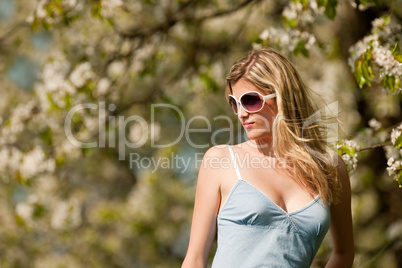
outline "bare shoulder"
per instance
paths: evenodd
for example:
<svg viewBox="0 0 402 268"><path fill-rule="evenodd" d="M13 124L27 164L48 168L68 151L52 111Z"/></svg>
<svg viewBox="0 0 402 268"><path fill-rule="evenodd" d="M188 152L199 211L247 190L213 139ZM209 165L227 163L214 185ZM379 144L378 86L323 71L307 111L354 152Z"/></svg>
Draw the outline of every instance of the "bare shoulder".
<svg viewBox="0 0 402 268"><path fill-rule="evenodd" d="M351 194L351 188L349 175L346 164L345 163L341 156L338 156L337 171L337 176L340 186L339 201L341 206L344 205L346 209L350 210Z"/></svg>
<svg viewBox="0 0 402 268"><path fill-rule="evenodd" d="M346 164L345 163L341 156L338 155L338 163L337 167L338 175L338 179L339 179L342 186L346 185L344 184L350 185L349 176L349 175Z"/></svg>
<svg viewBox="0 0 402 268"><path fill-rule="evenodd" d="M216 145L208 149L204 155L204 159L206 157L223 157L227 156L229 151L228 150L228 145L224 144L220 145Z"/></svg>
<svg viewBox="0 0 402 268"><path fill-rule="evenodd" d="M199 172L199 179L209 181L209 182L220 186L224 177L231 163L229 150L227 145L215 145L207 150L203 157Z"/></svg>

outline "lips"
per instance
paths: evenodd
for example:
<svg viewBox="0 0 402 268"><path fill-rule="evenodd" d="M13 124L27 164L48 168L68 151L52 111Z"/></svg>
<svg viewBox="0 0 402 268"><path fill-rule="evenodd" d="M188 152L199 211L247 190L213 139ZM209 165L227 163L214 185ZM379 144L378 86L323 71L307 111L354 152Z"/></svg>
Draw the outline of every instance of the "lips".
<svg viewBox="0 0 402 268"><path fill-rule="evenodd" d="M252 127L252 125L255 123L253 122L244 122L243 125L245 129Z"/></svg>

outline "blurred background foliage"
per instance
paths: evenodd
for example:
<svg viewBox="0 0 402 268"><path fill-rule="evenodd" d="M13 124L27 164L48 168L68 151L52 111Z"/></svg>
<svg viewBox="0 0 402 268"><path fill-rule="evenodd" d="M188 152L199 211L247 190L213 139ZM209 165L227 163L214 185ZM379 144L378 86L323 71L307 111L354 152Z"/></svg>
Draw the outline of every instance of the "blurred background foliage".
<svg viewBox="0 0 402 268"><path fill-rule="evenodd" d="M0 0L0 124L0 185L0 267L179 267L187 249L198 166L205 151L214 144L237 143L246 139L241 127L225 102L224 92L225 76L233 62L254 47L271 46L281 51L295 63L306 83L334 107L342 124L334 146L346 161L351 171L356 248L355 267L402 267L402 192L398 187L401 183L401 61L400 46L401 36L402 2L398 0L312 0L276 1L248 0L42 0L38 1ZM323 267L331 254L331 242L328 234L312 266ZM183 124L188 128L206 130L183 133ZM87 146L74 146L83 141ZM223 128L231 130L217 132Z"/></svg>

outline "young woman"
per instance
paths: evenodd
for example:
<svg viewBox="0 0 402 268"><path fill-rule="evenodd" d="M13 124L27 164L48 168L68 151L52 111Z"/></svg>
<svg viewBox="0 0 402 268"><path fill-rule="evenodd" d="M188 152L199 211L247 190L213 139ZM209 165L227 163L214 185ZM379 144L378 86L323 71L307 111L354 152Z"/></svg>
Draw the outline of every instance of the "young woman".
<svg viewBox="0 0 402 268"><path fill-rule="evenodd" d="M189 247L182 268L206 267L209 254L216 232L218 247L212 264L213 268L282 267L309 268L329 228L333 243L333 253L326 267L351 267L354 259L354 248L351 209L351 194L348 173L344 162L327 148L323 140L319 125L311 119L315 111L308 88L304 85L292 64L278 52L267 48L252 51L242 59L233 65L227 78L226 96L230 105L245 129L249 140L236 146L220 145L210 148L204 156L199 173Z"/></svg>

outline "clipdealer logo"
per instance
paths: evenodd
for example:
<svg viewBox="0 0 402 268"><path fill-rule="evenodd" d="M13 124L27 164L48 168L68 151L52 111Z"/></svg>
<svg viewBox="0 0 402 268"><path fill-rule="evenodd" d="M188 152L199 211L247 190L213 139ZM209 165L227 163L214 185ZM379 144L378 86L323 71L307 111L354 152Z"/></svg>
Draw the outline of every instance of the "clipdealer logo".
<svg viewBox="0 0 402 268"><path fill-rule="evenodd" d="M223 115L216 116L212 119L214 122L221 121L229 126L212 131L212 125L209 119L204 116L199 115L191 117L186 121L183 112L177 107L173 105L163 103L151 104L150 121L138 115L124 116L109 115L117 109L113 103L106 106L105 102L99 102L98 104L92 103L86 103L77 105L70 109L65 119L64 128L67 139L73 145L80 148L118 148L119 160L126 160L127 155L126 152L127 148L135 149L145 145L147 142L151 148L168 148L175 145L185 138L188 145L197 149L204 149L218 144L217 141L217 135L221 133L227 133L229 139L227 144L235 143L234 139L235 127L231 117ZM153 169L153 173L159 168L168 168L181 170L183 172L186 170L194 163L196 169L200 165L203 153L195 153L193 157L185 157L171 153L170 157L144 157L137 153L130 153L129 156L130 167ZM73 117L82 110L88 109L98 113L97 118L98 135L96 140L83 142L79 140L73 133ZM174 141L163 143L157 143L157 130L155 126L159 123L156 117L156 112L158 109L173 112L178 115L180 128L179 134ZM338 141L338 123L325 123L327 133L325 138L327 145ZM304 121L302 126L302 130L309 128L314 124L321 124L322 120L320 111L317 111ZM260 129L252 129L256 132L271 132L271 125L275 118L268 119L257 114L252 115L266 125ZM127 138L127 128L135 124L141 129L141 134L138 140L134 142ZM197 133L210 134L210 142L202 144L196 144L191 138L191 133ZM335 161L338 159L328 158L328 155L310 148L308 144L304 143L306 150L316 157L324 161ZM330 117L338 113L338 102L334 102L325 107L325 115ZM208 163L217 167L226 168L225 159L209 159ZM204 128L191 128L196 120L201 121L207 126ZM258 163L259 159L246 159L244 165L251 166ZM237 124L237 132L240 133L243 129L241 124ZM239 134L237 143L242 143L242 138ZM106 134L107 124L109 126ZM280 120L283 118L278 118L275 120Z"/></svg>

